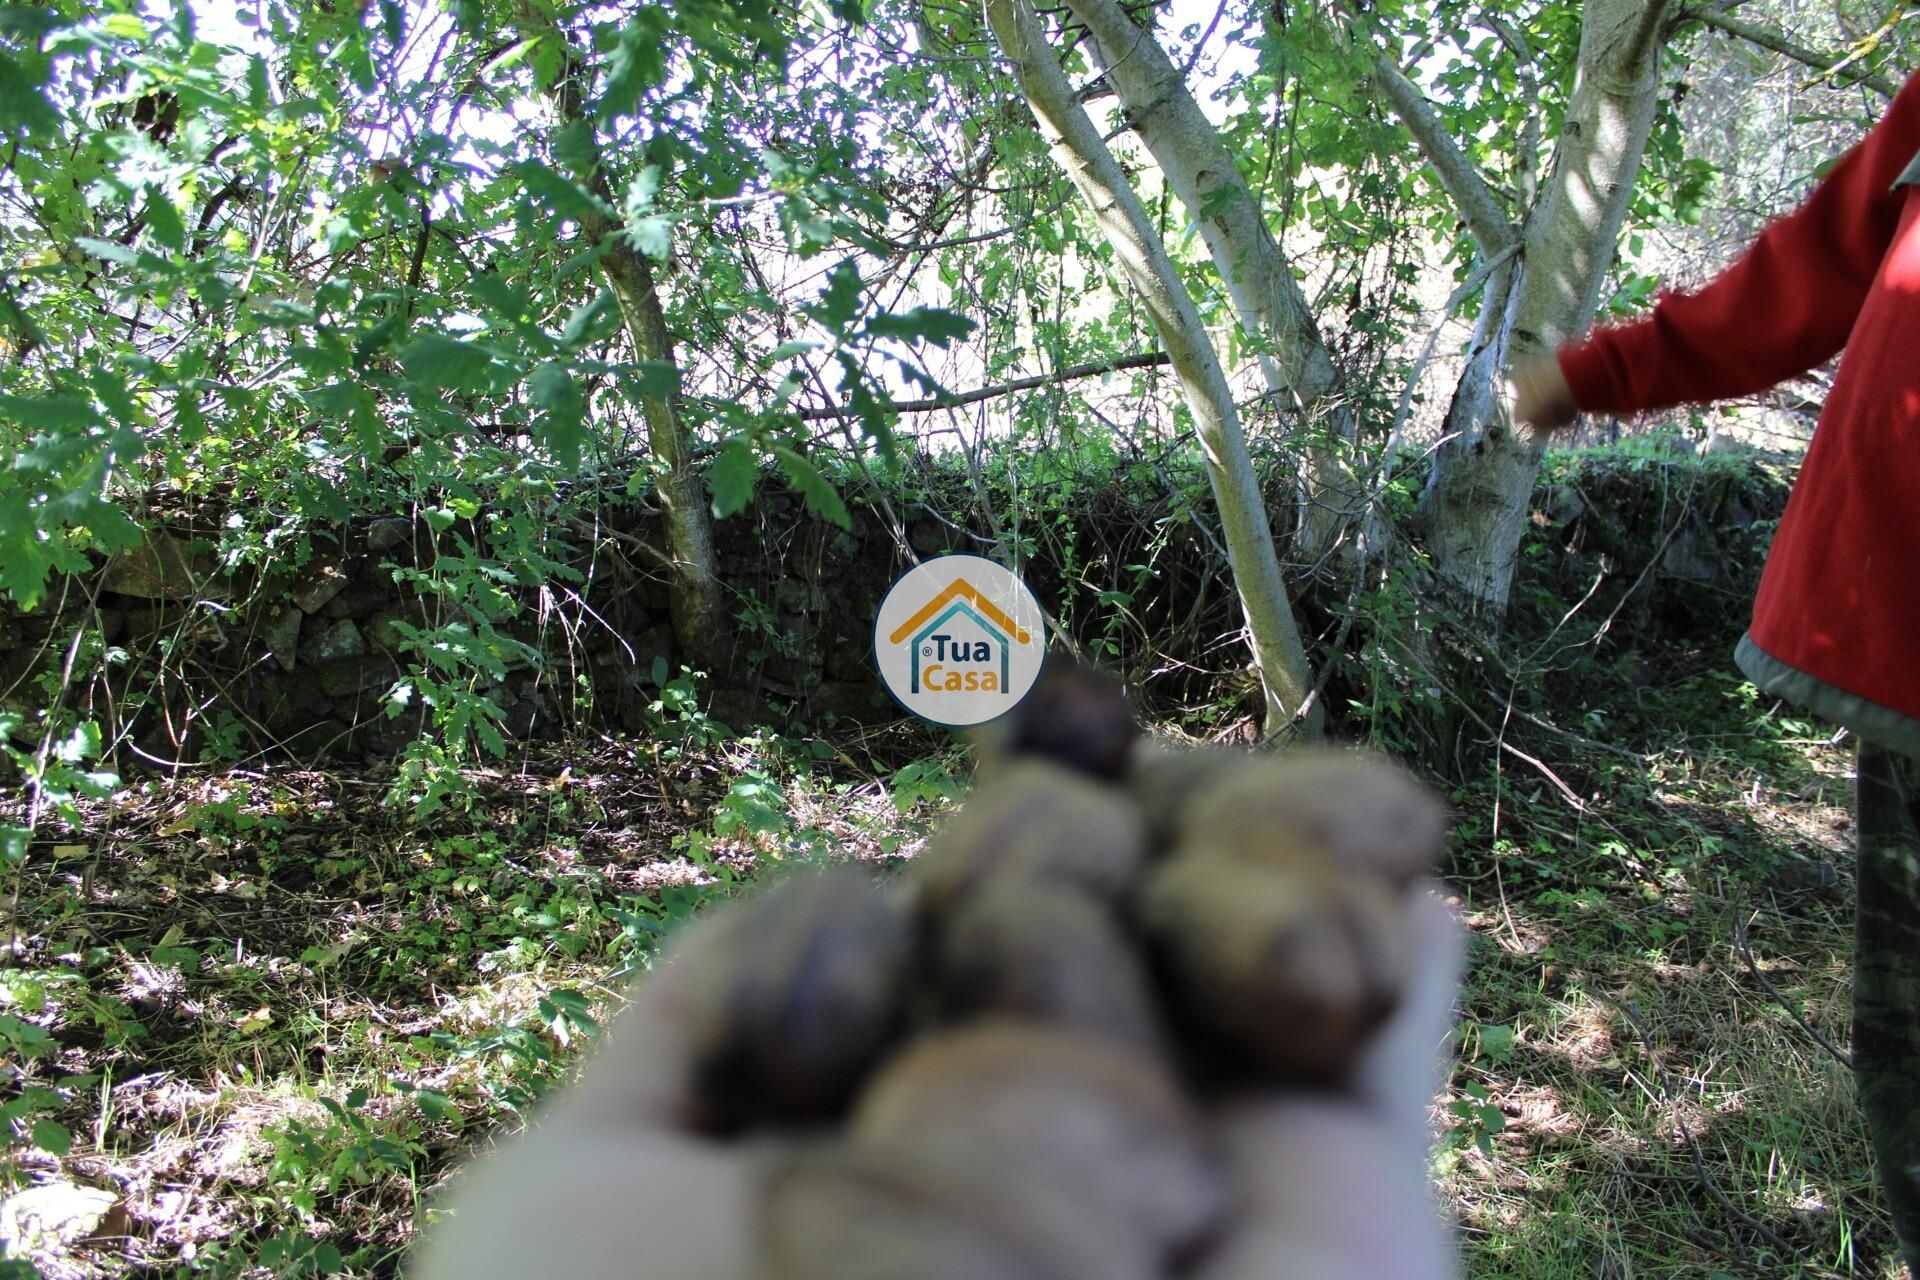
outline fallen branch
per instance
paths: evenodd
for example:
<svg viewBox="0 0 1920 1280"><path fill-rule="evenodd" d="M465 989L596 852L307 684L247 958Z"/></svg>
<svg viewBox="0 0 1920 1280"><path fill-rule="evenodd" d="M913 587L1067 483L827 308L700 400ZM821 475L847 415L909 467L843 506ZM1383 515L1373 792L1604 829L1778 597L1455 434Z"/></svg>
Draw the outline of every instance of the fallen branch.
<svg viewBox="0 0 1920 1280"><path fill-rule="evenodd" d="M1585 813L1588 806L1577 793L1547 765L1536 757L1520 750L1504 740L1504 735L1498 744L1500 749L1530 765L1555 786L1576 812Z"/></svg>
<svg viewBox="0 0 1920 1280"><path fill-rule="evenodd" d="M655 567L671 572L677 567L678 563L673 557L636 535L602 525L593 524L577 517L570 517L565 521L568 527L583 535L591 538L615 542L638 552Z"/></svg>

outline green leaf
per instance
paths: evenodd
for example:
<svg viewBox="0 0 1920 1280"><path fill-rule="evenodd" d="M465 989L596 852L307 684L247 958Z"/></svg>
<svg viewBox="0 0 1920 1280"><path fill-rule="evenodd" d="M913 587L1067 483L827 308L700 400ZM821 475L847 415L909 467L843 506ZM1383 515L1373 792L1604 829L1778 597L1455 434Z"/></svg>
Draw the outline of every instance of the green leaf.
<svg viewBox="0 0 1920 1280"><path fill-rule="evenodd" d="M1512 1059L1517 1041L1517 1034L1512 1026L1480 1024L1477 1029L1480 1048L1495 1062L1504 1063Z"/></svg>
<svg viewBox="0 0 1920 1280"><path fill-rule="evenodd" d="M99 259L124 265L132 265L140 262L140 256L135 249L115 242L94 237L74 237L73 243L84 252Z"/></svg>
<svg viewBox="0 0 1920 1280"><path fill-rule="evenodd" d="M535 421L535 438L551 450L559 464L570 469L577 469L585 439L585 400L571 371L560 362L548 362L536 367L529 380L528 389L529 400L544 411Z"/></svg>
<svg viewBox="0 0 1920 1280"><path fill-rule="evenodd" d="M63 560L51 546L38 538L30 517L23 521L14 518L3 508L15 505L12 500L0 501L0 587L24 610L36 608L44 596L48 574Z"/></svg>
<svg viewBox="0 0 1920 1280"><path fill-rule="evenodd" d="M665 171L660 164L650 164L643 167L630 186L628 194L629 208L645 208L652 205L662 186Z"/></svg>
<svg viewBox="0 0 1920 1280"><path fill-rule="evenodd" d="M90 371L88 381L96 396L114 421L122 424L122 432L116 433L115 448L124 462L138 456L145 449L138 435L125 429L143 425L143 416L123 375L119 370L102 364Z"/></svg>
<svg viewBox="0 0 1920 1280"><path fill-rule="evenodd" d="M471 277L467 283L468 292L483 306L490 317L517 328L524 324L532 310L532 304L526 291L514 286L495 273L485 273Z"/></svg>
<svg viewBox="0 0 1920 1280"><path fill-rule="evenodd" d="M0 862L9 865L16 865L25 860L27 853L30 833L23 827L9 823L0 823Z"/></svg>
<svg viewBox="0 0 1920 1280"><path fill-rule="evenodd" d="M849 258L835 267L818 304L805 305L800 309L835 333L846 333L860 308L862 295L862 283L857 269Z"/></svg>
<svg viewBox="0 0 1920 1280"><path fill-rule="evenodd" d="M560 341L562 347L575 348L590 340L601 320L615 312L615 303L611 290L602 290L590 301L576 308L564 326Z"/></svg>
<svg viewBox="0 0 1920 1280"><path fill-rule="evenodd" d="M639 361L629 366L625 387L631 394L656 399L670 399L680 394L681 376L677 365L670 361Z"/></svg>
<svg viewBox="0 0 1920 1280"><path fill-rule="evenodd" d="M648 6L640 9L621 31L608 62L608 73L597 113L602 121L633 114L642 97L663 82L666 76L669 27L669 16L662 7Z"/></svg>
<svg viewBox="0 0 1920 1280"><path fill-rule="evenodd" d="M599 163L599 144L592 124L585 120L573 120L560 127L554 134L551 144L552 154L571 174L583 177L589 176Z"/></svg>
<svg viewBox="0 0 1920 1280"><path fill-rule="evenodd" d="M101 751L102 737L98 723L84 722L74 728L71 734L55 748L56 758L67 763L76 763L97 758Z"/></svg>
<svg viewBox="0 0 1920 1280"><path fill-rule="evenodd" d="M754 451L745 439L737 437L725 443L716 455L708 470L708 482L712 495L713 514L718 518L724 518L743 510L751 500L759 478L759 466Z"/></svg>
<svg viewBox="0 0 1920 1280"><path fill-rule="evenodd" d="M18 56L5 50L0 50L0 119L10 119L30 138L44 138L57 135L60 128L60 118L41 90L49 60L41 55ZM58 18L48 10L49 20L57 26Z"/></svg>
<svg viewBox="0 0 1920 1280"><path fill-rule="evenodd" d="M910 342L927 341L944 349L957 340L966 339L977 327L974 321L956 312L940 308L917 307L904 313L876 315L867 322L864 332L875 337L888 337Z"/></svg>
<svg viewBox="0 0 1920 1280"><path fill-rule="evenodd" d="M43 1117L35 1120L31 1127L31 1141L34 1146L55 1156L66 1156L71 1151L72 1137L66 1128L53 1120Z"/></svg>
<svg viewBox="0 0 1920 1280"><path fill-rule="evenodd" d="M567 366L558 362L546 362L536 368L529 379L529 397L536 406L548 409L563 408L580 403L580 395L573 374Z"/></svg>
<svg viewBox="0 0 1920 1280"><path fill-rule="evenodd" d="M836 358L841 370L841 387L848 396L848 406L853 412L864 434L873 441L885 466L891 469L899 464L898 442L892 427L894 412L890 404L881 400L859 365L847 351L840 351Z"/></svg>
<svg viewBox="0 0 1920 1280"><path fill-rule="evenodd" d="M16 422L33 431L82 431L96 424L97 418L93 405L86 399L70 395L60 395L32 398L0 394L0 417ZM27 469L20 455L15 455L14 469Z"/></svg>
<svg viewBox="0 0 1920 1280"><path fill-rule="evenodd" d="M444 335L430 333L417 338L400 355L401 362L411 380L430 390L478 391L485 388L492 359L491 352L474 344Z"/></svg>
<svg viewBox="0 0 1920 1280"><path fill-rule="evenodd" d="M0 32L17 37L25 44L35 43L62 24L62 15L51 7L27 4L0 5Z"/></svg>
<svg viewBox="0 0 1920 1280"><path fill-rule="evenodd" d="M563 218L580 219L593 216L611 217L613 211L586 187L536 161L529 160L513 166L528 193Z"/></svg>
<svg viewBox="0 0 1920 1280"><path fill-rule="evenodd" d="M437 1121L457 1112L446 1095L439 1091L426 1088L418 1088L413 1091L413 1099L420 1109L429 1119Z"/></svg>
<svg viewBox="0 0 1920 1280"><path fill-rule="evenodd" d="M815 341L803 339L796 339L783 343L771 353L770 359L776 361L787 359L818 350L822 344Z"/></svg>
<svg viewBox="0 0 1920 1280"><path fill-rule="evenodd" d="M851 529L850 513L838 492L818 469L800 453L785 445L775 445L774 453L782 471L801 493L812 511L843 529Z"/></svg>
<svg viewBox="0 0 1920 1280"><path fill-rule="evenodd" d="M186 243L186 231L178 210L171 200L158 185L149 186L146 207L147 224L157 242L167 249L176 252L183 250Z"/></svg>
<svg viewBox="0 0 1920 1280"><path fill-rule="evenodd" d="M649 216L634 220L627 227L627 237L636 249L653 260L663 261L671 254L673 222L664 216Z"/></svg>

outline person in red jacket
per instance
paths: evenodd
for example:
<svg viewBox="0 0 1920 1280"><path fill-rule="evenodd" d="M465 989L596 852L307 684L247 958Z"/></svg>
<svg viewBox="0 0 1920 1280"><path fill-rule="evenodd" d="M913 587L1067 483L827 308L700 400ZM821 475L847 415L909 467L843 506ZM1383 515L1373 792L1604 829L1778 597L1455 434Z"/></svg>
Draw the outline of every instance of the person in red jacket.
<svg viewBox="0 0 1920 1280"><path fill-rule="evenodd" d="M1800 209L1772 223L1737 262L1697 292L1667 295L1644 320L1598 331L1550 356L1521 362L1514 372L1514 416L1540 430L1565 426L1580 412L1630 413L1751 394L1844 354L1767 561L1749 629L1734 657L1756 686L1849 728L1857 737L1858 906L1855 951L1853 1061L1858 1091L1907 1266L1920 1276L1920 77L1918 73L1900 90L1883 121L1835 166Z"/></svg>

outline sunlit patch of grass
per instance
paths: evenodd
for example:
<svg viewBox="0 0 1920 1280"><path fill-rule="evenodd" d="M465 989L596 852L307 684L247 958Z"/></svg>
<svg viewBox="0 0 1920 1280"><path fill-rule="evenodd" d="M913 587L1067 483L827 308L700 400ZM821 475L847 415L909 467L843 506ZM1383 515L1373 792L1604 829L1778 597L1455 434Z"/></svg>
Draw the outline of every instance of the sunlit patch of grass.
<svg viewBox="0 0 1920 1280"><path fill-rule="evenodd" d="M32 1079L81 1081L50 1096L48 1115L72 1137L68 1155L25 1150L10 1170L14 1182L72 1179L115 1190L127 1235L34 1253L49 1280L212 1265L222 1250L250 1265L274 1250L336 1249L349 1274L390 1274L438 1180L464 1150L520 1123L527 1105L570 1073L582 1047L623 1004L629 978L673 931L700 911L792 866L826 857L886 858L915 844L945 805L953 758L901 789L891 768L862 772L784 739L732 740L661 761L630 743L557 748L519 774L475 773L476 802L421 827L379 804L381 780L268 770L228 780L155 780L89 817L88 848L98 853L85 878L66 865L35 863L21 885L24 961L0 982L0 1011L46 1030L49 1046Z"/></svg>
<svg viewBox="0 0 1920 1280"><path fill-rule="evenodd" d="M1616 787L1581 822L1586 840L1530 843L1525 805L1507 809L1506 848L1528 849L1498 879L1473 873L1489 854L1462 850L1462 906L1480 941L1463 1001L1467 1019L1504 1028L1490 1043L1468 1034L1450 1091L1480 1090L1505 1116L1487 1155L1471 1149L1442 1164L1443 1184L1463 1223L1469 1275L1547 1280L1569 1277L1729 1277L1748 1274L1891 1279L1897 1270L1847 1069L1797 1023L1794 1012L1836 1047L1846 1045L1851 935L1843 749L1816 735L1665 752L1642 785ZM1698 721L1688 741L1719 739Z"/></svg>

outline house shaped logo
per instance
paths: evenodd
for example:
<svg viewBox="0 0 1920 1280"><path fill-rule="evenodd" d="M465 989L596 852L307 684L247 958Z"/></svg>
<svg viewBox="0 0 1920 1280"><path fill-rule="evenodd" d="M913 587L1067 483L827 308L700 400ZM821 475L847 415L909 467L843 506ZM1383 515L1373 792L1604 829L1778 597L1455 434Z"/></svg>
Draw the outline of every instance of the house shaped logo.
<svg viewBox="0 0 1920 1280"><path fill-rule="evenodd" d="M997 717L1016 705L1031 687L1044 652L1044 623L1038 602L1014 573L995 563L975 556L949 556L927 561L898 580L881 605L875 628L875 658L885 683L898 701L916 715L946 726L972 725Z"/></svg>

